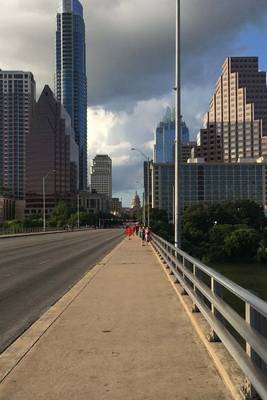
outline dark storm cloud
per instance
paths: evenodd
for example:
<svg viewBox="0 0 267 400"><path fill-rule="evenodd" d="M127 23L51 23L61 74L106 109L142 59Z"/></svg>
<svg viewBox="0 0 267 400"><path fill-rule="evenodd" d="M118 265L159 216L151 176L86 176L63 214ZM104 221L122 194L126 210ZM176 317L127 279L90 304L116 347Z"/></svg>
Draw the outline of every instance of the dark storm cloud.
<svg viewBox="0 0 267 400"><path fill-rule="evenodd" d="M90 106L88 125L89 149L91 157L98 151L110 153L114 160L114 189L118 192L135 190L137 178L142 180L142 158L130 154L131 147L138 146L151 154L151 143L154 129L163 112L163 108L172 100L171 90L174 85L175 13L175 0L82 0L84 6L87 37L88 101ZM227 55L241 55L246 49L239 51L236 42L239 33L250 25L260 27L266 24L267 0L181 0L182 10L183 115L194 133L200 128L202 116L205 111L222 63ZM1 3L0 24L0 49L1 59L0 68L30 70L35 74L39 94L45 82L53 87L54 73L56 15L59 0L10 0Z"/></svg>
<svg viewBox="0 0 267 400"><path fill-rule="evenodd" d="M150 1L132 0L119 1L112 5L112 10L106 1L93 0L86 10L88 17L88 47L94 57L90 58L88 64L89 74L90 104L106 104L119 107L128 102L160 96L172 89L174 80L175 17L175 0ZM232 51L231 44L236 34L247 24L262 24L267 11L267 0L182 0L182 13L183 71L184 85L188 86L197 85L203 86L218 74L218 69L224 58Z"/></svg>
<svg viewBox="0 0 267 400"><path fill-rule="evenodd" d="M121 109L134 102L160 96L170 91L173 85L174 73L175 0L112 0L83 0L87 31L88 99L90 105L104 105ZM246 24L262 24L267 11L267 0L182 0L183 66L184 85L203 85L218 74L218 67L231 49L231 40ZM55 0L11 0L1 5L0 26L0 44L2 67L20 68L33 70L39 84L39 91L44 83L49 82L53 87L55 16L59 2Z"/></svg>

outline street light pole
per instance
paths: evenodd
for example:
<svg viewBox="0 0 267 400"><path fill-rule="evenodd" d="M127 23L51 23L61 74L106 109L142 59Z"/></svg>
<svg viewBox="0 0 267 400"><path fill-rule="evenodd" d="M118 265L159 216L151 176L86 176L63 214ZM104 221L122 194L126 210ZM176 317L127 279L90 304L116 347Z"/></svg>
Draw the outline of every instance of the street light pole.
<svg viewBox="0 0 267 400"><path fill-rule="evenodd" d="M78 191L77 198L77 226L79 230L80 228L80 198L79 193Z"/></svg>
<svg viewBox="0 0 267 400"><path fill-rule="evenodd" d="M146 198L147 212L147 225L149 228L150 224L150 158L141 150L137 148L133 148L130 150L135 151L136 151L139 153L146 159L147 163L147 194ZM145 199L145 196L144 197Z"/></svg>
<svg viewBox="0 0 267 400"><path fill-rule="evenodd" d="M46 196L45 191L45 179L46 179L44 175L43 177L43 231L46 232L46 207L45 194Z"/></svg>
<svg viewBox="0 0 267 400"><path fill-rule="evenodd" d="M44 176L43 177L43 231L46 232L46 180L51 173L55 173L57 171L53 170L51 171L50 171Z"/></svg>
<svg viewBox="0 0 267 400"><path fill-rule="evenodd" d="M180 4L180 0L176 0L176 88L176 130L175 153L175 246L180 248L181 244L181 163L181 109L181 60L180 56L181 52L181 25Z"/></svg>
<svg viewBox="0 0 267 400"><path fill-rule="evenodd" d="M147 214L147 226L150 227L150 160L148 156L147 161L147 187L148 185L147 192L147 205L148 209Z"/></svg>

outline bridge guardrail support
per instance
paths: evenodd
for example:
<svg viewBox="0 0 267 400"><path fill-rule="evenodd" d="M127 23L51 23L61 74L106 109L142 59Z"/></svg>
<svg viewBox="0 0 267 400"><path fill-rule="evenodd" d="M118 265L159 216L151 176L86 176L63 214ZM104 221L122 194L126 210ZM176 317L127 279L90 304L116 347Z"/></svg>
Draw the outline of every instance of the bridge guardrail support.
<svg viewBox="0 0 267 400"><path fill-rule="evenodd" d="M211 289L213 293L215 296L220 294L221 293L221 289L220 286L212 276L211 279ZM214 343L219 342L221 341L219 337L216 332L215 332L212 328L208 336L208 338L209 342ZM212 312L215 317L216 318L221 319L220 316L215 307L214 304L211 304L211 308Z"/></svg>
<svg viewBox="0 0 267 400"><path fill-rule="evenodd" d="M200 311L211 328L209 339L213 342L221 341L244 374L247 378L240 390L245 400L252 400L256 399L267 400L267 303L256 296L192 257L156 235L152 235L152 244L173 274L176 282L180 282L182 289L182 294L190 296L193 304L193 311ZM244 313L237 309L228 299L229 295L236 303L240 303L243 308Z"/></svg>
<svg viewBox="0 0 267 400"><path fill-rule="evenodd" d="M256 310L254 310L250 304L246 303L245 306L245 312L246 322L252 327L260 331L261 331L261 321L262 319L259 313L258 314ZM244 395L245 400L259 400L260 398L248 378L246 378L244 383L242 387L243 397ZM255 352L251 346L247 341L246 344L246 351L251 360L255 363L260 367L262 367L262 361L259 356Z"/></svg>
<svg viewBox="0 0 267 400"><path fill-rule="evenodd" d="M192 309L192 313L199 313L200 311L197 305L193 303ZM194 265L193 263L193 273L195 277L198 277L198 270L195 263ZM194 291L196 294L197 296L197 288L195 284L193 284Z"/></svg>

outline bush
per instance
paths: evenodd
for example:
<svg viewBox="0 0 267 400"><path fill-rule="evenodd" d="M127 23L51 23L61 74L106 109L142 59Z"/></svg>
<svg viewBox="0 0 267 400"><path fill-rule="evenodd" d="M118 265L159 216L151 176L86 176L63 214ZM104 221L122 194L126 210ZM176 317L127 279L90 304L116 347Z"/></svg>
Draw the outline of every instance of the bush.
<svg viewBox="0 0 267 400"><path fill-rule="evenodd" d="M255 229L247 228L241 228L236 230L226 237L223 248L228 257L240 259L246 259L256 257L258 246L259 248L260 237L258 233Z"/></svg>
<svg viewBox="0 0 267 400"><path fill-rule="evenodd" d="M259 248L258 247L257 256L257 260L261 263L267 263L267 248L262 242Z"/></svg>

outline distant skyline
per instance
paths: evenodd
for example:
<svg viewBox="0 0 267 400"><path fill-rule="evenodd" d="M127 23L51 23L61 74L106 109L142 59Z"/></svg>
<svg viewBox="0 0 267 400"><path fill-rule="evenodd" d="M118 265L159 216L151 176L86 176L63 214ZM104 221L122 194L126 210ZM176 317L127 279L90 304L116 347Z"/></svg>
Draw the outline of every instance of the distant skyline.
<svg viewBox="0 0 267 400"><path fill-rule="evenodd" d="M88 79L88 146L90 159L97 153L107 153L113 158L114 196L123 198L130 204L132 195L136 188L136 181L140 182L139 193L142 185L142 158L130 152L130 147L140 147L146 152L152 154L152 145L154 132L167 105L173 105L175 18L175 0L158 0L156 4L150 0L113 0L92 0L88 2L82 1L84 7L86 28ZM260 68L267 71L267 0L181 0L182 7L183 61L183 116L190 129L191 134L195 135L201 124L203 114L208 110L208 103L225 57L249 55L260 57ZM55 19L59 2L52 0L12 0L1 4L0 25L0 33L1 69L31 70L36 78L38 94L47 82L53 88L55 61L54 47Z"/></svg>

